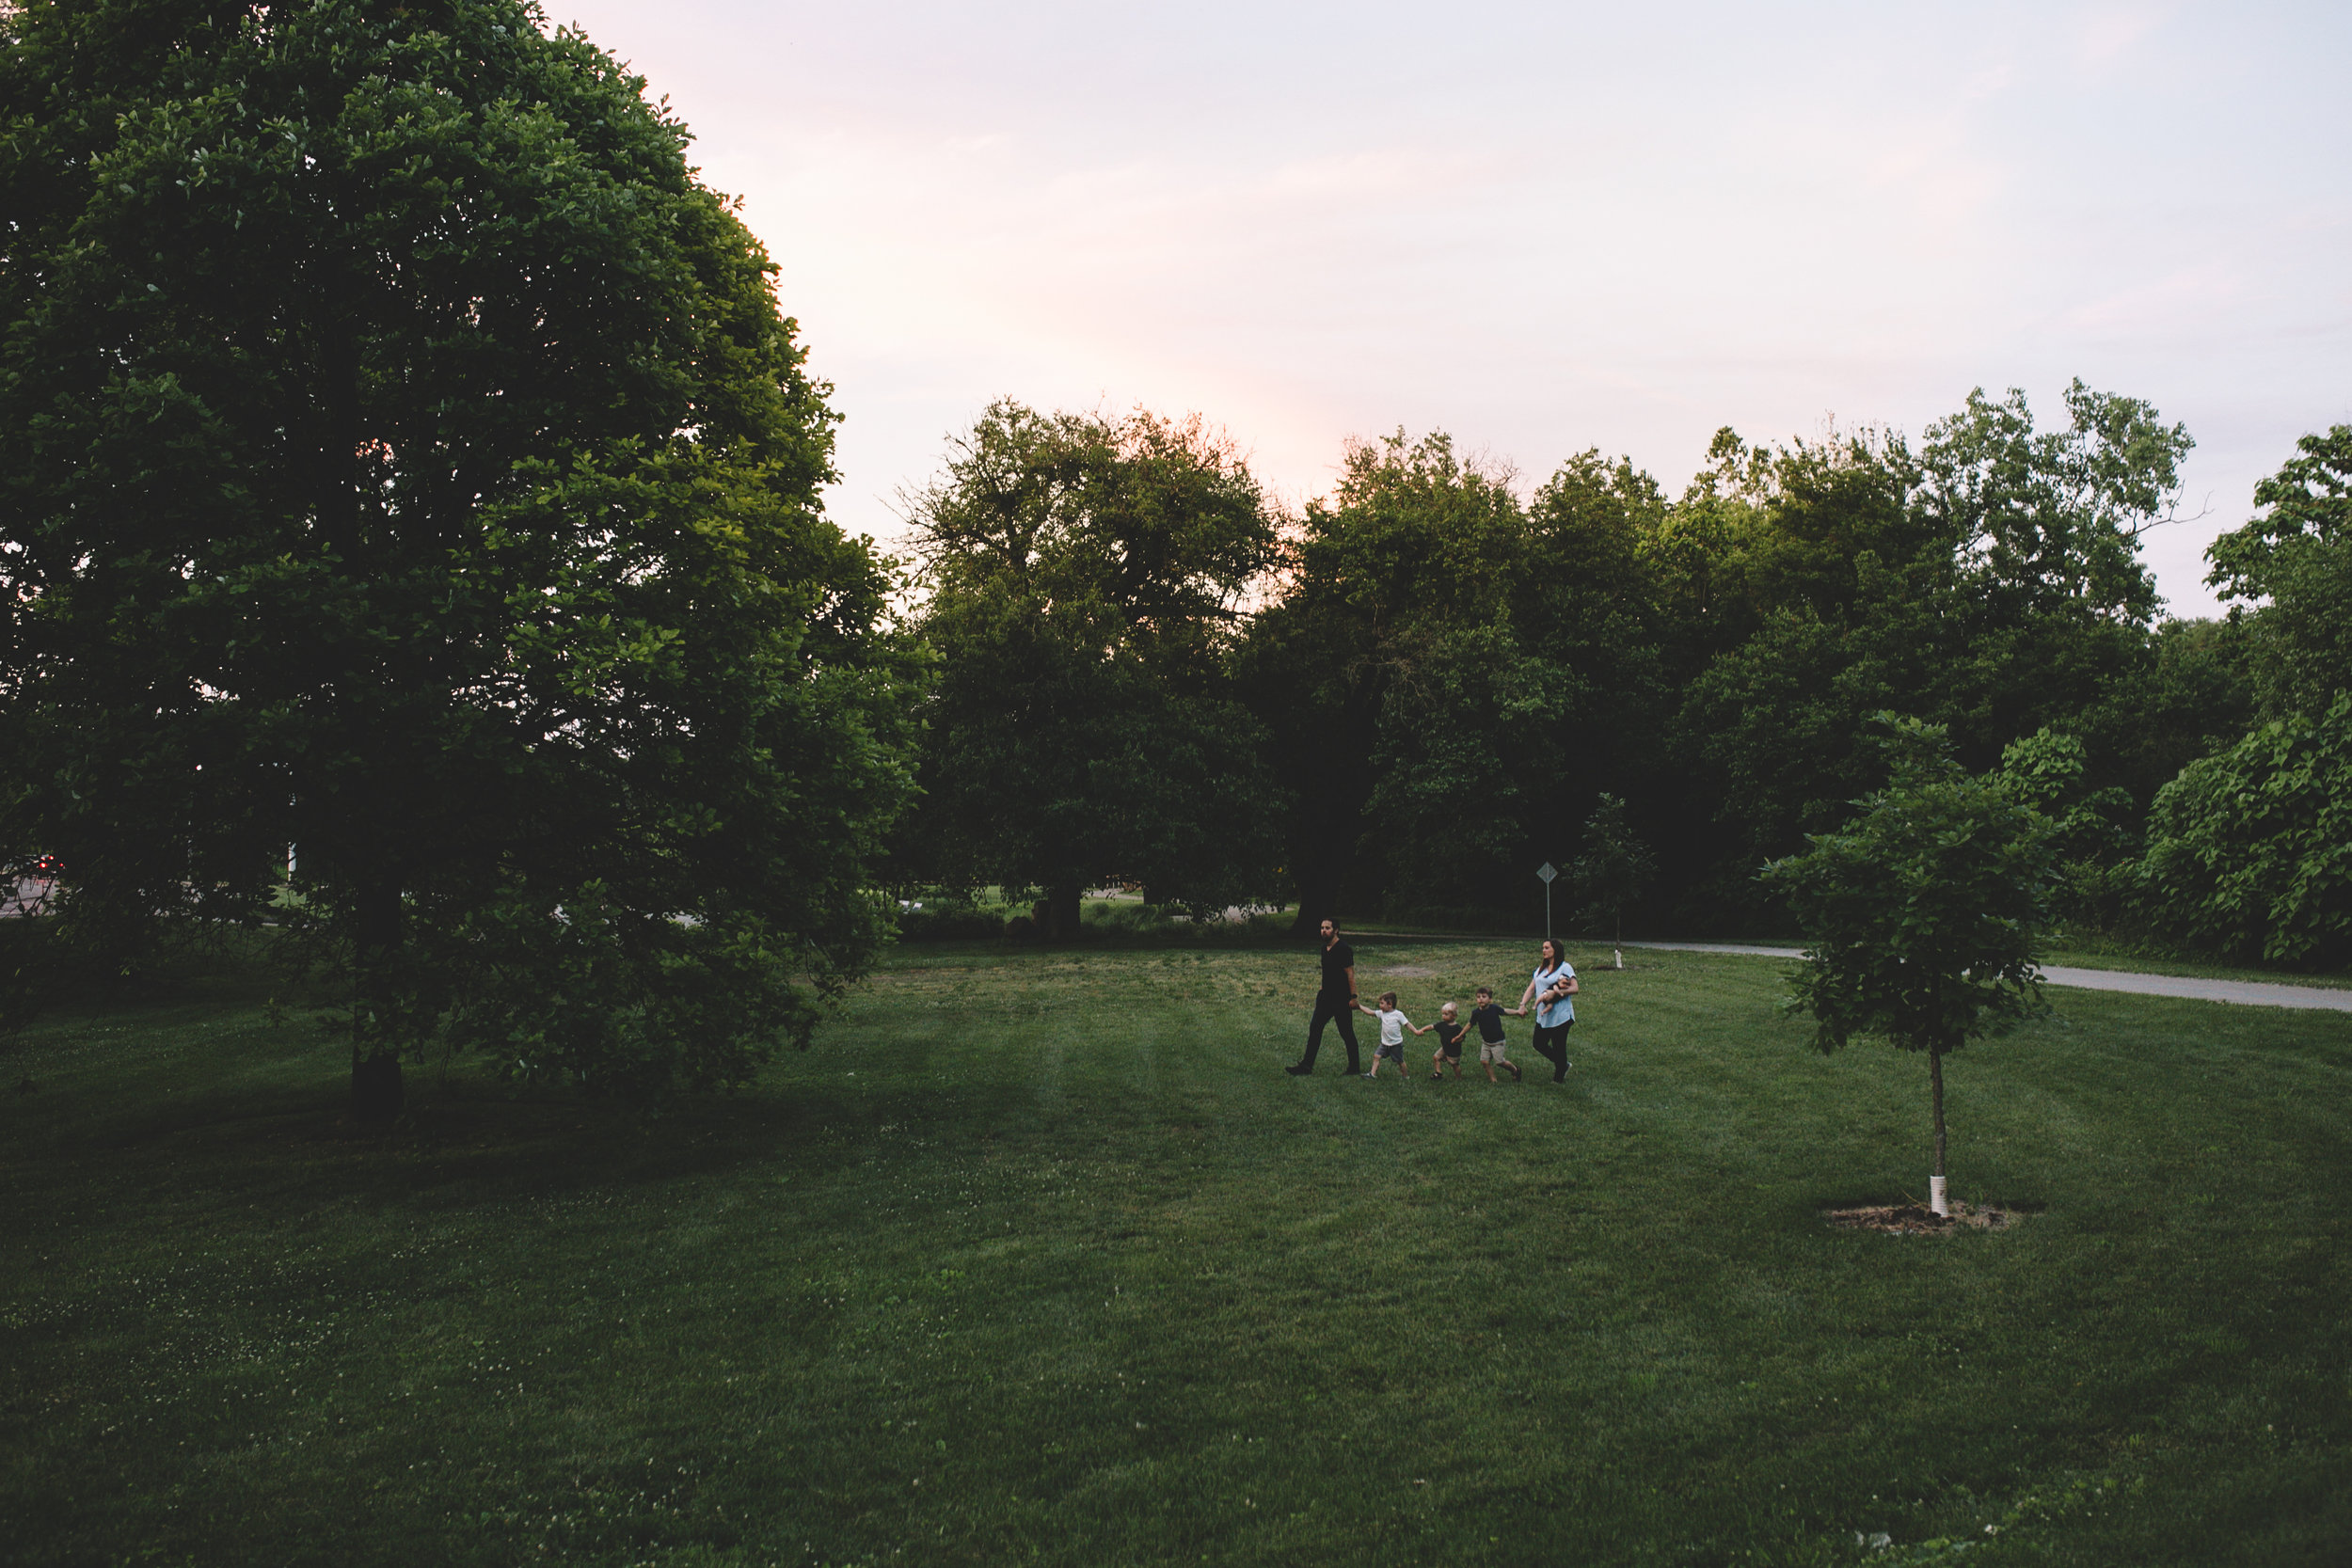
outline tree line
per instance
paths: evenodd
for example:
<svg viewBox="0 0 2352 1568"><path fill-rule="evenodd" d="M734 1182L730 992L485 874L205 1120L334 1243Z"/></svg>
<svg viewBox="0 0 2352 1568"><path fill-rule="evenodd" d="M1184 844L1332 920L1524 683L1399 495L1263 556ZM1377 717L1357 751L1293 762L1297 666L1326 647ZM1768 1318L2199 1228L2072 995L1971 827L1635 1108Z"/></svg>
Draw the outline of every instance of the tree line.
<svg viewBox="0 0 2352 1568"><path fill-rule="evenodd" d="M918 796L893 844L893 876L908 888L1040 891L1054 926L1073 921L1079 888L1125 881L1164 905L1203 914L1255 900L1295 903L1304 928L1329 915L1442 922L1525 916L1540 905L1539 863L1579 870L1583 900L1686 935L1783 929L1788 914L1756 870L1841 823L1887 777L1875 725L1886 714L1941 726L1965 769L2007 768L2060 824L2061 913L2080 925L2160 933L2274 960L2340 962L2347 956L2344 868L2321 868L2344 808L2342 694L2352 652L2352 427L2312 437L2255 498L2265 513L2213 546L2213 582L2235 606L2222 621L2169 620L2140 549L2148 531L2176 519L2188 433L2147 404L2074 384L2056 425L2039 423L2022 393L1975 394L1915 442L1875 427L1757 446L1724 429L1679 496L1624 460L1583 451L1534 485L1462 455L1442 433L1350 443L1333 492L1288 514L1265 496L1231 439L1200 421L991 406L906 509L923 593L911 626L940 663L922 710Z"/></svg>
<svg viewBox="0 0 2352 1568"><path fill-rule="evenodd" d="M1944 726L1963 766L2029 778L2061 835L2072 911L2289 962L2345 961L2352 432L2312 436L2256 497L2264 515L2214 547L2226 622L2165 622L2137 542L2173 508L2187 435L2141 402L2074 388L2051 430L2018 397L1973 397L1916 444L1876 429L1756 447L1726 432L1678 497L1627 463L1586 451L1530 488L1433 435L1356 443L1330 495L1286 511L1203 420L991 406L909 505L910 560L896 562L823 515L838 415L772 292L773 261L687 161L688 131L615 59L522 0L24 1L0 20L0 868L57 867L40 914L0 922L0 1034L72 984L130 972L185 933L274 925L276 949L328 977L364 1111L397 1104L400 1059L427 1048L477 1051L500 1070L639 1095L739 1084L868 967L890 935L896 888L1033 890L1066 928L1082 888L1116 879L1196 915L1272 898L1321 914L1466 918L1532 910L1537 861L1567 866L1654 927L1754 929L1779 917L1756 873L1884 781L1869 728L1882 712Z"/></svg>

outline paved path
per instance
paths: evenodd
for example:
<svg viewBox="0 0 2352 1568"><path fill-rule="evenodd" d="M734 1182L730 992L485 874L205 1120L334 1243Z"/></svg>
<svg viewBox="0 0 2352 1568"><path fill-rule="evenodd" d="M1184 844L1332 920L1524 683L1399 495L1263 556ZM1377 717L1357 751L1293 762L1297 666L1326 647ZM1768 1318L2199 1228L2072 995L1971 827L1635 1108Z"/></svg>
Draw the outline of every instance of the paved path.
<svg viewBox="0 0 2352 1568"><path fill-rule="evenodd" d="M2058 986L2262 1006L2352 1012L2352 990L2284 984L2168 975L2045 965L2042 972L2047 983ZM1629 947L1785 958L1803 957L1798 948L1725 943L1645 942L1625 943Z"/></svg>
<svg viewBox="0 0 2352 1568"><path fill-rule="evenodd" d="M45 879L0 879L0 918L26 915L37 911L49 892L51 883Z"/></svg>

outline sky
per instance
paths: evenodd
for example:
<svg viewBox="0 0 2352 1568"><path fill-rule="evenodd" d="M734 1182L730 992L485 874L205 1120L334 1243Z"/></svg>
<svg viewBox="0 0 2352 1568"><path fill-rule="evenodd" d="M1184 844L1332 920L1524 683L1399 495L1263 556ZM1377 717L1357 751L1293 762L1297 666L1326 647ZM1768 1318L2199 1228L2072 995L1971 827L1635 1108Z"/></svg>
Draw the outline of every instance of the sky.
<svg viewBox="0 0 2352 1568"><path fill-rule="evenodd" d="M1534 483L1587 447L1628 457L1678 493L1723 425L1762 443L1874 422L1917 436L1976 388L2023 388L2044 425L2061 421L2069 380L2148 400L2194 436L2178 521L2149 534L2146 553L2174 614L2213 614L2202 553L2306 433L2352 420L2352 7L2313 5L1820 4L766 4L746 0L548 0L549 12L631 64L691 127L705 181L734 196L781 267L777 291L844 417L830 513L852 532L898 535L900 494L936 476L950 437L1003 395L1041 407L1200 413L1231 432L1274 494L1294 506L1330 488L1348 438L1438 429Z"/></svg>

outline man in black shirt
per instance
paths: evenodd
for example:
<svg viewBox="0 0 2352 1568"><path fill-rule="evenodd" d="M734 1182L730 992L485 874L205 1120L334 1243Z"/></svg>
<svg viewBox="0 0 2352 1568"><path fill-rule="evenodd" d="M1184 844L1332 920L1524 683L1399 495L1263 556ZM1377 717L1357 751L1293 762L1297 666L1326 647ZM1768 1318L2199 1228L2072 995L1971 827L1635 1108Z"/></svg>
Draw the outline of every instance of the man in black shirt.
<svg viewBox="0 0 2352 1568"><path fill-rule="evenodd" d="M1347 1076L1359 1075L1359 1053L1352 1020L1357 1005L1353 947L1339 940L1334 922L1327 918L1320 924L1324 947L1321 959L1321 987L1317 996L1306 1053L1298 1063L1284 1069L1292 1075L1302 1076L1311 1072L1327 1023L1335 1022L1347 1051Z"/></svg>

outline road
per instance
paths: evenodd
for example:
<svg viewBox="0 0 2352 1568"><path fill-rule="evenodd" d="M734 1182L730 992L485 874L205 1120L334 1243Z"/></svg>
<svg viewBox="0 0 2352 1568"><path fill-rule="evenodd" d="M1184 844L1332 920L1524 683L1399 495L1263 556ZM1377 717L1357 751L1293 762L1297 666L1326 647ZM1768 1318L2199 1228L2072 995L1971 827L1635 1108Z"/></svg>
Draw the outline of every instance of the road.
<svg viewBox="0 0 2352 1568"><path fill-rule="evenodd" d="M2204 978L2045 965L2041 972L2045 981L2052 986L2137 993L2246 1005L2352 1012L2352 990L2279 983ZM1802 958L1798 948L1728 943L1645 942L1624 943L1628 947L1783 958Z"/></svg>
<svg viewBox="0 0 2352 1568"><path fill-rule="evenodd" d="M0 875L0 918L13 917L35 912L47 895L51 885L47 879L9 879Z"/></svg>

